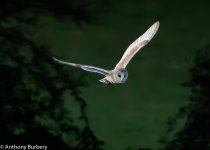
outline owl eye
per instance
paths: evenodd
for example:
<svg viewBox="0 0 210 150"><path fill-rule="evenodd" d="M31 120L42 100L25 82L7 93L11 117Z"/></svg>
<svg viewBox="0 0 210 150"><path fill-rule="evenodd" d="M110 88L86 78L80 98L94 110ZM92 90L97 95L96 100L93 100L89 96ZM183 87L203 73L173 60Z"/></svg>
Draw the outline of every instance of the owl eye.
<svg viewBox="0 0 210 150"><path fill-rule="evenodd" d="M118 74L118 77L121 78L121 74Z"/></svg>

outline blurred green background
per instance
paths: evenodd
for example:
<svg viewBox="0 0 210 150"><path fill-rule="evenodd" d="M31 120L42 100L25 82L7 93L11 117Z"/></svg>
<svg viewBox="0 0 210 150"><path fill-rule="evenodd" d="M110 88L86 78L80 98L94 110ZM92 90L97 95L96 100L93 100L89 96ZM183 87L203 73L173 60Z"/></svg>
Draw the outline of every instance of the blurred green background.
<svg viewBox="0 0 210 150"><path fill-rule="evenodd" d="M146 147L157 149L160 145L158 141L165 132L166 128L166 121L172 116L177 113L180 107L187 104L190 93L188 88L181 86L181 84L189 79L189 70L193 65L195 53L198 49L210 43L210 1L184 1L138 0L124 0L120 1L109 1L112 11L107 13L98 14L97 19L90 23L81 23L77 24L67 20L58 20L52 17L45 15L41 16L35 31L29 35L38 44L44 44L49 46L52 55L62 60L101 67L107 69L112 69L119 60L128 46L139 36L156 21L160 20L160 28L158 32L148 45L139 52L129 64L127 68L129 75L128 81L124 84L118 85L106 86L97 81L103 77L97 74L86 72L72 67L66 66L66 73L71 74L80 74L89 83L89 87L83 87L81 91L81 96L84 97L87 104L87 113L90 125L93 131L97 137L105 142L103 146L106 149L118 149ZM183 121L182 120L177 128L183 126ZM103 6L97 9L103 9Z"/></svg>
<svg viewBox="0 0 210 150"><path fill-rule="evenodd" d="M122 1L118 3L112 3L116 12L102 15L98 18L97 22L92 25L84 24L80 27L73 23L67 22L59 22L50 18L42 18L40 31L35 37L38 42L42 43L46 43L51 47L53 55L60 59L71 62L98 66L107 69L112 69L119 60L127 47L152 24L159 19L160 23L160 28L157 34L152 41L137 54L128 66L129 78L127 82L121 85L105 86L97 81L103 77L93 73L86 72L73 68L69 68L69 73L74 72L85 74L85 78L89 83L89 87L82 90L82 94L86 99L88 106L87 111L90 123L98 138L105 140L105 148L110 149L122 149L128 146L136 148L140 146L146 147L157 148L159 138L164 132L167 119L175 114L182 105L186 104L189 94L189 90L180 85L189 78L188 70L192 65L195 53L197 49L209 43L210 35L210 3L207 1L169 1L145 0L143 1Z"/></svg>

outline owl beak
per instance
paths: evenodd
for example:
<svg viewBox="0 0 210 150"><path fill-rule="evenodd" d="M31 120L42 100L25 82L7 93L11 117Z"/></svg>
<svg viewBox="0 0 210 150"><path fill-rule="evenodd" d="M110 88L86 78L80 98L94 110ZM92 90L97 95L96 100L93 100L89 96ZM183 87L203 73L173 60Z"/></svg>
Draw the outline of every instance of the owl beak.
<svg viewBox="0 0 210 150"><path fill-rule="evenodd" d="M108 81L108 80L104 78L100 80L99 81L107 85L110 85L112 83Z"/></svg>

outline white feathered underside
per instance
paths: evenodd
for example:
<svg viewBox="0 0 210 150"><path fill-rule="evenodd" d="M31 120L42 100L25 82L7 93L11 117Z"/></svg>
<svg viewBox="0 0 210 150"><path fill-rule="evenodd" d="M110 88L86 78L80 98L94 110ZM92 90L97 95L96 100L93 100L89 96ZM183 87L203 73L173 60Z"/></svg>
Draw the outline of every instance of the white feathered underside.
<svg viewBox="0 0 210 150"><path fill-rule="evenodd" d="M159 23L158 21L156 22L142 35L131 44L127 49L119 62L116 66L115 69L124 68L125 68L134 55L143 47L153 38L157 31L159 27Z"/></svg>

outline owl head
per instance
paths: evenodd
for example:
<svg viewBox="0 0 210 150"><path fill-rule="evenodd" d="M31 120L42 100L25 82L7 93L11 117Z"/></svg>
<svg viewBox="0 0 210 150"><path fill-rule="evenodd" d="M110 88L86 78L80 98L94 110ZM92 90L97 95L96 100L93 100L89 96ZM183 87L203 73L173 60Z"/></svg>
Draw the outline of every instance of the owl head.
<svg viewBox="0 0 210 150"><path fill-rule="evenodd" d="M113 79L115 83L122 83L126 82L126 81L128 77L128 73L126 69L122 68L118 69L116 69L113 74Z"/></svg>

